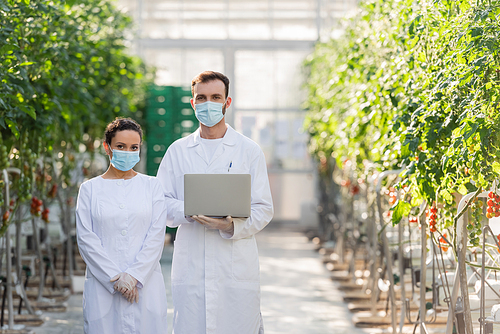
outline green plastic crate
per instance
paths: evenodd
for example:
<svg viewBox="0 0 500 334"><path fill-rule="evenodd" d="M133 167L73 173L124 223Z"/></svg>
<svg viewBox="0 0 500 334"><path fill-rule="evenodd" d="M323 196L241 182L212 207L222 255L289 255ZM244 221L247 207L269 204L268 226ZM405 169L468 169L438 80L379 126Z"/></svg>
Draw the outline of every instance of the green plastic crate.
<svg viewBox="0 0 500 334"><path fill-rule="evenodd" d="M164 86L151 86L148 90L146 101L146 109L145 118L146 122L145 129L147 149L146 166L147 174L155 176L162 158L168 148L174 141L183 137L193 132L197 129L199 124L190 104L191 92L190 87Z"/></svg>

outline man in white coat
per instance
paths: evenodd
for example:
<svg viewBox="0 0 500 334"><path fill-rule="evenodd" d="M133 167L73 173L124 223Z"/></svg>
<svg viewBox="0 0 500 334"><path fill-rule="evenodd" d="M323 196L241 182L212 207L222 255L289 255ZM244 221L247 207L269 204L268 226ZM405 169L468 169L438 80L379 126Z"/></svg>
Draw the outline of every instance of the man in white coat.
<svg viewBox="0 0 500 334"><path fill-rule="evenodd" d="M228 95L229 79L221 73L206 71L193 78L191 104L200 123L200 127L192 134L173 143L167 151L161 163L157 176L163 186L167 204L167 226L178 227L175 241L172 268L172 290L174 310L173 334L257 334L264 333L260 307L259 261L255 235L269 223L273 215L273 207L264 154L257 144L225 123L225 114L232 101ZM251 174L251 216L247 219L227 217L218 219L204 216L185 217L184 212L184 177L185 173L240 173Z"/></svg>

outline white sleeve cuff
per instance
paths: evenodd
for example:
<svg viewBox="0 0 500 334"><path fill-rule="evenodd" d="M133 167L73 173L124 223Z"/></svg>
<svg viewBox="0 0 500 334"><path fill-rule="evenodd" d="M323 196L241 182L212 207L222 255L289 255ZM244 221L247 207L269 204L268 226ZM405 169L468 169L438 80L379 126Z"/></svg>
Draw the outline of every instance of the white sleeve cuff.
<svg viewBox="0 0 500 334"><path fill-rule="evenodd" d="M234 228L232 236L231 234L226 232L220 231L220 235L225 239L238 239L238 237L237 237L244 228L246 221L250 218L233 218L233 222Z"/></svg>

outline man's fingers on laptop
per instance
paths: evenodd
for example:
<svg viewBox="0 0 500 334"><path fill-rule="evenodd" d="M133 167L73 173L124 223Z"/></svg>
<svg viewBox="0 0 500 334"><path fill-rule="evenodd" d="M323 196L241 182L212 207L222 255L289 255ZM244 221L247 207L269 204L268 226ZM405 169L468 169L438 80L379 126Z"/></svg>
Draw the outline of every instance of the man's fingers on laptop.
<svg viewBox="0 0 500 334"><path fill-rule="evenodd" d="M216 229L225 230L229 228L232 224L233 220L231 216L229 216L222 218L213 218L201 215L197 215L199 216L193 216L193 218L201 224L210 229Z"/></svg>

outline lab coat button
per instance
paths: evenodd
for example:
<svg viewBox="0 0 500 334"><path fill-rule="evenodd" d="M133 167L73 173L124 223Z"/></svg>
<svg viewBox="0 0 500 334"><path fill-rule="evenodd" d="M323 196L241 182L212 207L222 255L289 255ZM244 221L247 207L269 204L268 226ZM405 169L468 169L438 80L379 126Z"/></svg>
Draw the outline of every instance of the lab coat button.
<svg viewBox="0 0 500 334"><path fill-rule="evenodd" d="M127 232L126 230L122 230L122 233L121 231L122 236L124 236L128 233Z"/></svg>
<svg viewBox="0 0 500 334"><path fill-rule="evenodd" d="M117 184L117 185L121 186L122 185L122 181L118 181Z"/></svg>
<svg viewBox="0 0 500 334"><path fill-rule="evenodd" d="M125 207L124 204L120 204L119 208L120 207L122 209Z"/></svg>

